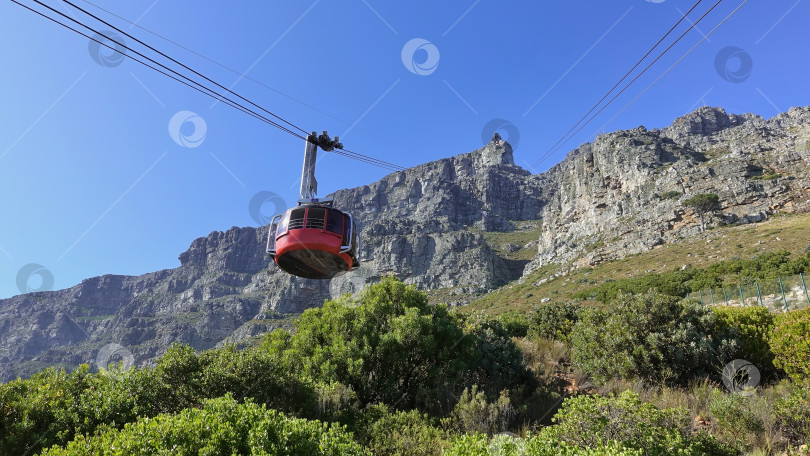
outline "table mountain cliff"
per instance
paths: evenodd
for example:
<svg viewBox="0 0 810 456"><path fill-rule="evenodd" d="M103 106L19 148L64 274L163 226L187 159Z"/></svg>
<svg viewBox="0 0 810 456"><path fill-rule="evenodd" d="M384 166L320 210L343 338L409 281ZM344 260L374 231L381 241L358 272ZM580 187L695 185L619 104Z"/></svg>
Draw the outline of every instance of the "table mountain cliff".
<svg viewBox="0 0 810 456"><path fill-rule="evenodd" d="M110 275L92 278L66 290L33 293L0 300L0 380L29 375L45 366L72 366L96 362L101 348L112 343L120 345L138 365L146 363L176 341L201 349L246 340L278 327L289 327L289 316L391 274L456 304L521 277L551 262L581 267L643 251L700 232L700 222L682 200L698 193L718 194L723 207L709 218L709 224L758 222L777 212L804 212L810 209L810 108L796 108L767 120L751 114L734 115L717 108L700 108L660 130L635 129L604 134L575 150L547 172L535 175L515 165L510 144L497 138L473 152L431 162L389 175L374 184L334 192L335 205L355 216L363 238L363 266L355 272L329 281L303 280L280 272L263 252L268 227L235 227L194 240L188 250L179 255L181 266L135 277ZM507 241L521 231L538 234L531 242L516 245Z"/></svg>

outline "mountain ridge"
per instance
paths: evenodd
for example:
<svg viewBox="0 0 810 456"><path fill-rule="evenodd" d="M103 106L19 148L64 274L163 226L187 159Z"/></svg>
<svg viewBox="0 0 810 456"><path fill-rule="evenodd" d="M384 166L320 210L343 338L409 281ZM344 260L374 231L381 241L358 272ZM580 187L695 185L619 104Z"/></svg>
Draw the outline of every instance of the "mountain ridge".
<svg viewBox="0 0 810 456"><path fill-rule="evenodd" d="M592 143L582 145L545 173L534 175L515 164L509 143L496 140L475 151L430 162L388 175L375 183L332 193L336 206L354 215L361 228L367 260L357 271L330 281L310 281L280 273L263 252L268 227L235 227L195 239L179 257L181 266L138 276L105 275L88 279L68 289L17 296L0 301L0 380L27 375L47 365L73 366L93 362L100 346L113 342L126 347L139 365L159 355L173 342L186 343L199 350L245 340L276 328L290 326L287 317L392 274L425 290L448 290L443 300L459 305L496 287L520 279L548 264L569 264L574 269L640 252L698 232L697 218L676 199L660 197L667 191L684 195L711 191L720 195L724 207L709 223L748 223L762 220L777 211L802 212L810 211L810 157L806 146L810 136L810 108L794 108L769 120L751 114L735 115L718 108L701 108L676 120L668 128L649 130L643 127L599 135ZM486 233L514 231L518 224L541 220L536 257L530 261L512 258L487 240Z"/></svg>

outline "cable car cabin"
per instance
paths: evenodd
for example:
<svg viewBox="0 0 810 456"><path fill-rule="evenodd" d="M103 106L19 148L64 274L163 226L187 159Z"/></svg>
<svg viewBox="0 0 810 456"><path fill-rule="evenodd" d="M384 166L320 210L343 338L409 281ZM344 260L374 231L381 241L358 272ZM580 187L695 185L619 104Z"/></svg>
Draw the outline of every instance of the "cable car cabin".
<svg viewBox="0 0 810 456"><path fill-rule="evenodd" d="M272 221L267 244L267 251L282 270L297 276L313 279L329 279L343 274L359 266L358 258L360 241L352 216L334 208L315 205L307 205L290 209L284 214L275 216Z"/></svg>

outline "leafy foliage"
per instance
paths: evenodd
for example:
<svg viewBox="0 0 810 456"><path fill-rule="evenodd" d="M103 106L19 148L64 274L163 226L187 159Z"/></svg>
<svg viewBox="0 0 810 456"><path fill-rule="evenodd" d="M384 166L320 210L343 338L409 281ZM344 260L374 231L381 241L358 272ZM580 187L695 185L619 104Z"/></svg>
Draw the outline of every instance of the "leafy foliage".
<svg viewBox="0 0 810 456"><path fill-rule="evenodd" d="M364 455L369 454L340 426L286 417L280 413L249 402L241 404L229 396L222 398L204 401L200 409L192 408L184 410L176 415L162 414L150 419L141 419L125 426L122 430L106 429L93 437L79 436L64 448L54 447L41 454L50 456L120 456L136 454L175 455L215 455L238 454L309 455Z"/></svg>
<svg viewBox="0 0 810 456"><path fill-rule="evenodd" d="M435 411L452 408L452 395L476 384L490 397L496 397L499 392L528 380L528 372L523 365L521 355L502 325L479 314L464 317L450 313L445 306L429 306L425 294L389 278L366 290L359 298L343 297L336 301L327 301L322 308L307 310L298 323L295 333L284 342L278 334L265 345L270 349L283 351L283 361L289 368L311 379L326 382L335 381L351 387L356 393L361 405L381 403L400 409L417 408L424 411Z"/></svg>
<svg viewBox="0 0 810 456"><path fill-rule="evenodd" d="M731 335L718 330L714 315L711 310L695 303L655 293L643 295L620 295L611 309L590 308L583 312L571 335L571 341L574 352L572 363L601 383L613 378L628 378L637 377L650 382L671 382L682 385L694 378L714 374L737 348L737 344Z"/></svg>
<svg viewBox="0 0 810 456"><path fill-rule="evenodd" d="M511 405L509 397L503 393L496 401L488 402L484 394L475 387L471 389L465 389L452 414L453 420L459 430L466 432L477 432L491 435L509 428L511 423L515 416L515 410Z"/></svg>
<svg viewBox="0 0 810 456"><path fill-rule="evenodd" d="M720 203L718 195L714 194L698 194L683 201L684 205L693 209L699 216L701 220L701 229L705 231L705 216L714 212L720 209Z"/></svg>
<svg viewBox="0 0 810 456"><path fill-rule="evenodd" d="M552 302L545 305L537 306L532 310L529 321L528 336L535 338L540 338L567 341L574 324L578 321L582 307L578 305L567 303Z"/></svg>
<svg viewBox="0 0 810 456"><path fill-rule="evenodd" d="M733 307L715 307L713 311L717 319L717 326L719 330L724 331L729 330L734 332L740 343L740 348L732 357L746 359L756 366L763 375L770 375L775 374L775 368L773 364L774 356L770 349L769 338L774 326L774 315L765 307L747 307L743 308Z"/></svg>
<svg viewBox="0 0 810 456"><path fill-rule="evenodd" d="M734 449L723 445L705 434L692 434L684 430L689 428L685 411L678 409L660 409L651 404L644 403L635 392L626 391L617 397L593 396L581 396L567 399L554 418L556 425L543 431L563 442L580 447L595 448L615 441L625 447L643 450L645 455L720 455L735 454Z"/></svg>
<svg viewBox="0 0 810 456"><path fill-rule="evenodd" d="M775 326L770 339L771 348L775 356L774 365L782 369L797 382L803 382L810 377L810 339L808 335L810 331L810 307L802 310L779 315L776 319Z"/></svg>
<svg viewBox="0 0 810 456"><path fill-rule="evenodd" d="M671 296L685 297L689 292L710 288L735 285L740 282L749 283L810 271L810 252L793 259L788 251L776 251L762 254L750 259L738 259L722 261L705 268L688 268L660 274L648 274L641 277L629 278L605 282L591 289L582 291L573 295L574 298L595 300L607 303L613 301L620 293L645 293L652 289Z"/></svg>
<svg viewBox="0 0 810 456"><path fill-rule="evenodd" d="M805 383L804 387L794 388L785 395L779 398L774 405L774 414L777 425L789 440L791 444L798 445L810 441L810 384Z"/></svg>
<svg viewBox="0 0 810 456"><path fill-rule="evenodd" d="M376 456L401 455L426 456L438 456L446 445L445 441L446 433L438 427L436 420L414 410L407 412L401 411L390 413L385 406L378 405L368 408L359 430L354 434L358 436L366 436L363 440L368 450Z"/></svg>

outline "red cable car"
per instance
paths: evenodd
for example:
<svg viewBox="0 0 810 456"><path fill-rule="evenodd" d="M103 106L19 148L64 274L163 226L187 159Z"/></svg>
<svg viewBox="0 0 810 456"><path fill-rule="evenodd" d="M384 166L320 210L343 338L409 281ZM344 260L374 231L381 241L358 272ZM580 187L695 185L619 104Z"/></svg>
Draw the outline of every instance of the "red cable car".
<svg viewBox="0 0 810 456"><path fill-rule="evenodd" d="M320 137L312 133L307 139L301 188L301 198L298 202L298 207L287 210L284 214L277 215L272 219L266 249L279 268L293 275L313 279L330 279L359 267L360 238L351 215L334 208L331 200L320 200L315 197L317 190L317 182L314 177L317 150L318 146L327 151L342 147L337 137L333 140L324 132Z"/></svg>

